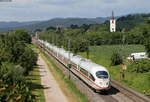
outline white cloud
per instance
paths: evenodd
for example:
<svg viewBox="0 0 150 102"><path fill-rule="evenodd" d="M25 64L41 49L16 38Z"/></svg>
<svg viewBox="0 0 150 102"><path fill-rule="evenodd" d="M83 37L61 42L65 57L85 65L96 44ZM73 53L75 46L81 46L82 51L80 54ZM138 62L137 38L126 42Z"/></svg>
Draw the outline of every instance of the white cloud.
<svg viewBox="0 0 150 102"><path fill-rule="evenodd" d="M22 3L27 4L37 2L39 0L12 0L13 3L24 4Z"/></svg>
<svg viewBox="0 0 150 102"><path fill-rule="evenodd" d="M114 10L117 16L118 15L123 15L131 13L145 12L149 12L150 8L149 3L150 5L150 0L13 0L13 2L9 3L0 3L0 21L5 20L37 20L48 19L56 17L94 17L107 16L111 15L111 11Z"/></svg>

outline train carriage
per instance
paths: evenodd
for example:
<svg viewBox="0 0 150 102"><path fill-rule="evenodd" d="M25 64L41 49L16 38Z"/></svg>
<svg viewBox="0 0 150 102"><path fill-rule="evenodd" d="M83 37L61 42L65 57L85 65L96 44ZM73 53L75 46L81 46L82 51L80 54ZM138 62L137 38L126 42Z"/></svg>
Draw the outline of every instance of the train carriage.
<svg viewBox="0 0 150 102"><path fill-rule="evenodd" d="M70 51L66 51L62 48L59 48L47 42L42 40L38 40L39 43L37 43L41 46L45 46L49 51L48 52L53 55L53 56L67 67L69 63L70 64L71 62L71 66L72 65L70 70L74 73L79 77L86 83L91 87L96 90L108 90L111 86L110 80L110 76L108 70L104 67L95 63L90 60L84 58L78 55L74 56L74 54L69 52Z"/></svg>

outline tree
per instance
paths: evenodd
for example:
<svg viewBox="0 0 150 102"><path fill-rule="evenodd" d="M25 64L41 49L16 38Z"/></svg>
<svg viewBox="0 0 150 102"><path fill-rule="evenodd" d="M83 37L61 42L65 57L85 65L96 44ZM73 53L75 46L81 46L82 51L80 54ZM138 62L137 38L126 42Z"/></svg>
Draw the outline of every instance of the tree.
<svg viewBox="0 0 150 102"><path fill-rule="evenodd" d="M84 29L84 33L85 32L89 29L91 25L85 24L84 24L79 28Z"/></svg>
<svg viewBox="0 0 150 102"><path fill-rule="evenodd" d="M17 63L21 63L20 64L24 69L25 67L25 74L28 74L29 70L30 72L36 64L37 58L38 55L32 51L32 49L28 47L25 47L24 52L23 51L22 55L20 55L19 59L18 57Z"/></svg>
<svg viewBox="0 0 150 102"><path fill-rule="evenodd" d="M0 65L3 62L10 62L15 63L20 65L24 68L26 73L27 73L32 70L33 66L36 64L37 58L37 54L35 53L34 52L29 46L28 48L27 42L26 44L25 39L22 38L23 36L20 36L19 33L13 33L15 32L4 35L6 36L1 36L0 39ZM27 36L29 35L25 34L24 37L25 35Z"/></svg>
<svg viewBox="0 0 150 102"><path fill-rule="evenodd" d="M19 65L16 65L12 63L4 62L6 63L2 63L2 65L0 67L0 90L1 88L0 95L0 102L33 102L35 98L32 94L31 91L31 90L29 85L31 84L27 83L26 79L23 74L24 73L24 69Z"/></svg>
<svg viewBox="0 0 150 102"><path fill-rule="evenodd" d="M145 59L141 60L138 60L133 62L129 67L130 67L129 70L131 72L141 73L148 72L150 71L150 64L149 60L143 60Z"/></svg>
<svg viewBox="0 0 150 102"><path fill-rule="evenodd" d="M79 28L78 25L71 24L70 27L72 29L78 29Z"/></svg>
<svg viewBox="0 0 150 102"><path fill-rule="evenodd" d="M146 26L145 24L146 28L145 31L144 29L145 35L147 35L145 41L145 47L149 57L150 57L150 29L149 31L150 23L150 18L149 18L146 20L147 24Z"/></svg>
<svg viewBox="0 0 150 102"><path fill-rule="evenodd" d="M51 27L46 28L46 30L56 30L56 27L55 27L49 26Z"/></svg>
<svg viewBox="0 0 150 102"><path fill-rule="evenodd" d="M34 102L32 101L36 98L32 95L30 83L26 81L25 73L28 73L33 67L36 64L37 60L37 54L29 47L28 47L29 45L31 37L26 31L22 30L18 30L16 31L10 32L4 35L5 34L0 35L0 102Z"/></svg>
<svg viewBox="0 0 150 102"><path fill-rule="evenodd" d="M37 29L33 32L41 32L43 30L41 29Z"/></svg>
<svg viewBox="0 0 150 102"><path fill-rule="evenodd" d="M149 57L150 57L150 36L148 39L147 37L145 44L145 48L147 52Z"/></svg>
<svg viewBox="0 0 150 102"><path fill-rule="evenodd" d="M31 37L27 31L22 29L18 29L20 30L14 30L16 31L12 32L11 36L13 36L17 39L15 40L24 41L25 43L29 43L30 45L31 42Z"/></svg>

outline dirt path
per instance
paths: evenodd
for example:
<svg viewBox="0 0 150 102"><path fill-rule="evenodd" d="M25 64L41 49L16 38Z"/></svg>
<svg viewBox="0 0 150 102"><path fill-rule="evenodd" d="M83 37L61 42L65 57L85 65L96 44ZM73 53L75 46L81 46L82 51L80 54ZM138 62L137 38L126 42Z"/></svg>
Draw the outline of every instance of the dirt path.
<svg viewBox="0 0 150 102"><path fill-rule="evenodd" d="M46 102L68 102L67 97L64 95L55 79L52 75L48 68L48 67L43 58L39 55L38 62L37 62L39 66L39 69L41 77L41 82L44 87L45 101Z"/></svg>

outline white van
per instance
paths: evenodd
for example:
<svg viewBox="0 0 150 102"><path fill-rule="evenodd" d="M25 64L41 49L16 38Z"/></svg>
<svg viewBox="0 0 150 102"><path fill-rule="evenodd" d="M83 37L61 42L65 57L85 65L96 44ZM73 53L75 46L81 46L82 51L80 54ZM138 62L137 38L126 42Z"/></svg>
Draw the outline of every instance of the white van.
<svg viewBox="0 0 150 102"><path fill-rule="evenodd" d="M137 53L130 53L132 54L128 57L126 58L129 60L135 60L144 59L148 59L148 54L147 56L146 52L141 52Z"/></svg>

